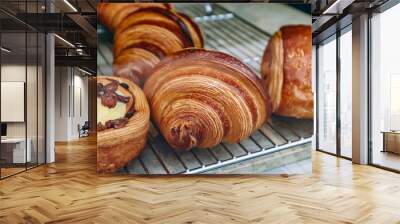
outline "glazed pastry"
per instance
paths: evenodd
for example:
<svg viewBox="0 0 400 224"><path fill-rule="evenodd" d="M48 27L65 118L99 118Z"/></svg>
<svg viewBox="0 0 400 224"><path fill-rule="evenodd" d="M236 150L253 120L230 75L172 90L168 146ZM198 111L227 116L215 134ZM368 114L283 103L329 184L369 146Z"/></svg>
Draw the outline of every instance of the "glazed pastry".
<svg viewBox="0 0 400 224"><path fill-rule="evenodd" d="M313 98L311 68L312 53L311 36L311 27L304 25L292 25L281 27L273 36L269 41L268 45L264 53L261 66L261 72L265 81L268 93L272 103L272 112L277 115L285 116L303 119L313 119Z"/></svg>
<svg viewBox="0 0 400 224"><path fill-rule="evenodd" d="M122 78L110 76L99 76L97 80L97 166L98 172L112 172L122 167L128 162L139 155L146 143L150 115L148 103L142 90L135 84L129 80Z"/></svg>
<svg viewBox="0 0 400 224"><path fill-rule="evenodd" d="M151 75L145 84L144 91L148 99L152 113L152 118L169 144L176 150L189 150L195 147L204 148L210 148L217 145L222 141L231 143L240 142L263 124L269 115L269 101L261 81L254 72L238 59L224 53L199 49L185 49L164 58L154 69Z"/></svg>
<svg viewBox="0 0 400 224"><path fill-rule="evenodd" d="M101 23L105 26L112 32L114 32L118 26L125 18L125 17L139 9L149 7L158 7L168 9L172 9L172 5L168 3L98 3L97 6L98 17Z"/></svg>
<svg viewBox="0 0 400 224"><path fill-rule="evenodd" d="M190 18L183 14L160 8L153 7L151 8L145 8L138 10L126 17L119 25L114 36L114 55L113 74L116 76L125 77L141 85L147 80L149 73L154 66L164 57L182 49L187 48L195 47L199 48L203 47L203 39L199 28Z"/></svg>

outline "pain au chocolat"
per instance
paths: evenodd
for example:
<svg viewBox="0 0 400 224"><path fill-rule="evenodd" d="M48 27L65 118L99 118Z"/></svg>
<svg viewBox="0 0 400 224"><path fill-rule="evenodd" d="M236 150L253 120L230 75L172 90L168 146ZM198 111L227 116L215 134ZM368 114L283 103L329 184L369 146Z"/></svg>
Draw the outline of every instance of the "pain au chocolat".
<svg viewBox="0 0 400 224"><path fill-rule="evenodd" d="M311 27L304 25L292 25L281 27L273 36L269 41L268 45L264 53L261 66L261 71L266 84L268 93L272 103L272 112L278 115L304 119L313 119L313 98L311 68L312 53L311 36Z"/></svg>
<svg viewBox="0 0 400 224"><path fill-rule="evenodd" d="M139 155L146 143L150 114L149 107L145 96L142 90L135 84L129 80L123 78L111 76L98 76L97 81L97 168L99 172L112 172L122 167L128 162Z"/></svg>
<svg viewBox="0 0 400 224"><path fill-rule="evenodd" d="M168 9L172 9L172 5L168 3L98 3L97 6L98 17L101 23L105 26L112 32L114 32L118 26L125 18L125 17L139 9L149 7L156 7Z"/></svg>
<svg viewBox="0 0 400 224"><path fill-rule="evenodd" d="M168 56L156 65L151 75L145 84L144 91L148 99L152 113L152 118L169 144L176 150L189 150L195 147L204 148L211 148L223 141L231 143L240 142L263 124L269 115L269 101L261 81L253 71L238 59L224 53L200 49L186 49Z"/></svg>
<svg viewBox="0 0 400 224"><path fill-rule="evenodd" d="M116 30L114 37L114 54L113 73L115 76L126 77L141 85L147 80L149 73L154 66L164 57L182 49L194 47L203 48L203 40L201 32L198 26L186 15L170 10L157 7L149 7L140 9L130 14L121 22Z"/></svg>

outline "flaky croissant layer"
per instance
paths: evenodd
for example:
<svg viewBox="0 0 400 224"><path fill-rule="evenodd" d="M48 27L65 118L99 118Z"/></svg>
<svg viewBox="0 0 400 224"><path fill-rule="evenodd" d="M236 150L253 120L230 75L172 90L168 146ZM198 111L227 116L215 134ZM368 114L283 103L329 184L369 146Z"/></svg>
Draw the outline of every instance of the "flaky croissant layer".
<svg viewBox="0 0 400 224"><path fill-rule="evenodd" d="M229 55L220 52L197 49L186 49L166 57L154 69L144 87L144 91L149 101L152 113L152 118L169 144L176 150L188 150L195 147L210 148L217 145L222 141L231 142L238 142L249 136L252 132L263 124L270 112L268 99L261 81L254 72L239 60Z"/></svg>
<svg viewBox="0 0 400 224"><path fill-rule="evenodd" d="M139 9L125 17L124 21L120 22L116 30L114 37L114 56L113 71L114 75L127 78L141 85L146 81L150 71L161 59L168 55L185 48L196 47L202 48L203 44L202 35L197 25L187 16L181 13L158 7L148 7Z"/></svg>
<svg viewBox="0 0 400 224"><path fill-rule="evenodd" d="M102 24L106 26L110 31L114 32L122 21L130 14L134 12L143 8L156 7L168 9L172 9L172 5L169 3L98 3L97 6L98 17Z"/></svg>
<svg viewBox="0 0 400 224"><path fill-rule="evenodd" d="M311 75L311 55L312 51L311 40L311 26L302 25L283 26L279 31L277 31L269 41L262 60L261 71L266 84L268 94L271 99L272 105L272 110L274 114L291 117L306 119L313 119L313 95Z"/></svg>

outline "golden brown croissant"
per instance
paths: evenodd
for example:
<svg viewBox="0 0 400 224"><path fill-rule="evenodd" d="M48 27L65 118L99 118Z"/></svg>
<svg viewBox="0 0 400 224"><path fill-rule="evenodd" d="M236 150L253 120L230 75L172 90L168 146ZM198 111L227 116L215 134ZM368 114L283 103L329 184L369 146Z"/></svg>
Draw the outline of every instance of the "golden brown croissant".
<svg viewBox="0 0 400 224"><path fill-rule="evenodd" d="M239 60L224 53L199 49L185 49L164 58L154 69L151 75L145 84L144 91L148 99L152 113L152 118L169 144L176 150L188 150L194 147L207 148L213 147L223 141L232 143L241 141L262 125L269 114L269 101L261 81L254 72Z"/></svg>
<svg viewBox="0 0 400 224"><path fill-rule="evenodd" d="M101 23L105 26L112 32L114 32L118 26L125 18L125 17L139 9L149 7L158 7L168 9L172 9L172 5L169 3L98 3L97 8L98 16Z"/></svg>
<svg viewBox="0 0 400 224"><path fill-rule="evenodd" d="M272 103L272 111L274 114L291 117L309 119L313 119L313 98L311 74L311 56L312 52L311 39L311 27L304 25L292 25L290 26L285 26L275 33L269 41L268 45L264 53L261 66L261 71L266 84L268 93Z"/></svg>
<svg viewBox="0 0 400 224"><path fill-rule="evenodd" d="M113 73L114 75L128 78L139 84L145 83L151 69L163 58L168 55L185 48L196 47L203 48L203 39L199 28L190 18L183 14L175 12L165 9L152 7L138 10L126 17L119 25L115 33L114 40L114 56Z"/></svg>
<svg viewBox="0 0 400 224"><path fill-rule="evenodd" d="M97 168L99 172L111 172L123 166L128 162L139 155L146 143L150 115L149 108L146 98L142 90L135 84L129 80L122 78L110 76L102 76L97 78Z"/></svg>

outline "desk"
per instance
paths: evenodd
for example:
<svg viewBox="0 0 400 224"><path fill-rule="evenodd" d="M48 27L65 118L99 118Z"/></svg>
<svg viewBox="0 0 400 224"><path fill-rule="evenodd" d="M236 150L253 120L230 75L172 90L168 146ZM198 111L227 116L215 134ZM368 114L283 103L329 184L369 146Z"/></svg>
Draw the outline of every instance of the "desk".
<svg viewBox="0 0 400 224"><path fill-rule="evenodd" d="M400 131L385 131L380 133L383 133L383 152L390 152L398 154L400 154Z"/></svg>
<svg viewBox="0 0 400 224"><path fill-rule="evenodd" d="M25 138L4 138L6 139L1 139L1 147L2 153L1 151L2 159L6 159L6 163L20 163L31 162L31 146L32 142L30 138L27 138L27 142L26 153L25 150Z"/></svg>

